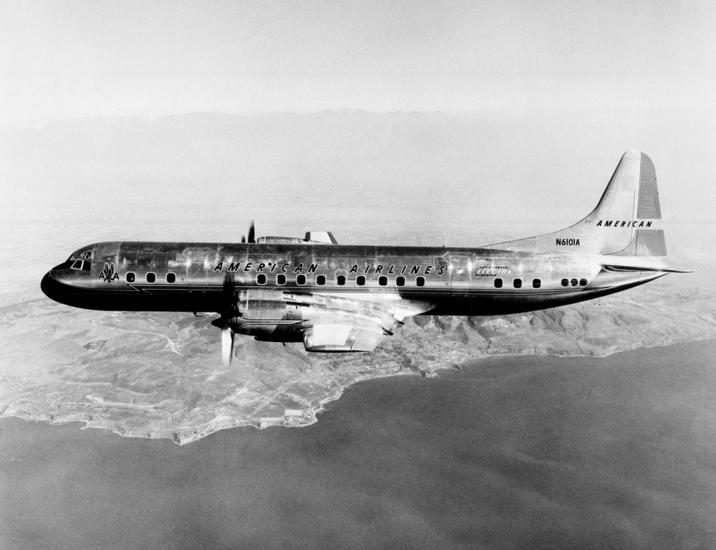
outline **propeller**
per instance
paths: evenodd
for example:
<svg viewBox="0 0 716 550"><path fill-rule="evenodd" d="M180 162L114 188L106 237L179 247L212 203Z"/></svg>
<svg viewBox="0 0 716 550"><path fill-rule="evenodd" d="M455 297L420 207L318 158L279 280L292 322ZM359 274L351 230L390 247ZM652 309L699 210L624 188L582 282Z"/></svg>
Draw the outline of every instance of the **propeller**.
<svg viewBox="0 0 716 550"><path fill-rule="evenodd" d="M219 318L214 320L211 324L221 329L222 361L226 367L232 366L234 339L235 333L231 326L231 319L239 315L239 311L236 292L236 285L233 273L227 273L224 279L223 290L225 307Z"/></svg>
<svg viewBox="0 0 716 550"><path fill-rule="evenodd" d="M239 315L237 295L234 274L227 272L224 279L223 290L223 300L225 305L220 317L211 323L221 330L222 361L225 366L230 367L233 357L233 349L235 337L234 331L231 325L231 320ZM251 220L248 233L248 238L242 235L241 242L256 243L254 220Z"/></svg>

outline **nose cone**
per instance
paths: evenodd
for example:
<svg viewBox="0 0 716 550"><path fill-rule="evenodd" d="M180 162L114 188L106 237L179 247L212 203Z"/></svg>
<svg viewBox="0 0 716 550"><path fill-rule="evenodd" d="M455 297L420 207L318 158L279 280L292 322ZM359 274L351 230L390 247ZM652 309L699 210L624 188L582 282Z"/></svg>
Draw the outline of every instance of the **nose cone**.
<svg viewBox="0 0 716 550"><path fill-rule="evenodd" d="M63 274L62 270L58 270L57 268L53 268L41 279L41 289L44 294L51 299L61 303L66 304L73 294L73 287L67 285L62 276Z"/></svg>
<svg viewBox="0 0 716 550"><path fill-rule="evenodd" d="M52 270L45 274L41 281L41 289L44 294L53 300L57 300L59 295L60 289L62 285L58 282L54 275Z"/></svg>

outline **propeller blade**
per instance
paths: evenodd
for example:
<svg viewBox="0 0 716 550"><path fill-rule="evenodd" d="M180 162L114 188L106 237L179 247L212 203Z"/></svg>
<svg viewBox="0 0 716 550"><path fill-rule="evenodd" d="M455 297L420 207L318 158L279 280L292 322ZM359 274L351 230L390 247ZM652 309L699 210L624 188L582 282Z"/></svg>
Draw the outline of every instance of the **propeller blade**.
<svg viewBox="0 0 716 550"><path fill-rule="evenodd" d="M222 353L222 359L224 366L229 367L231 366L233 356L234 336L234 332L230 327L226 326L221 329Z"/></svg>
<svg viewBox="0 0 716 550"><path fill-rule="evenodd" d="M256 242L255 237L255 227L254 222L255 221L251 220L249 228L248 237L248 243L254 243Z"/></svg>
<svg viewBox="0 0 716 550"><path fill-rule="evenodd" d="M230 318L238 315L238 297L236 291L236 281L233 273L227 272L225 276L222 289L223 289L224 308L221 313L223 318L224 317Z"/></svg>

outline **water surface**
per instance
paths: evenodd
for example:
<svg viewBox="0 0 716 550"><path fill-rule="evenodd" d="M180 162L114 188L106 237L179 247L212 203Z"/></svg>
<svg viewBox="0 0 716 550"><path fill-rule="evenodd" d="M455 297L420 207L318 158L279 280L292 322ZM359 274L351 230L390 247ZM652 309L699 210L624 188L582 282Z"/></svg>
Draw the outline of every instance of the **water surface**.
<svg viewBox="0 0 716 550"><path fill-rule="evenodd" d="M488 359L433 379L398 377L355 384L311 426L303 428L235 429L218 432L182 448L169 441L121 438L103 430L81 430L77 424L54 426L11 419L0 420L0 548L18 548L554 548L708 548L716 546L716 341L627 352L600 359L531 357Z"/></svg>

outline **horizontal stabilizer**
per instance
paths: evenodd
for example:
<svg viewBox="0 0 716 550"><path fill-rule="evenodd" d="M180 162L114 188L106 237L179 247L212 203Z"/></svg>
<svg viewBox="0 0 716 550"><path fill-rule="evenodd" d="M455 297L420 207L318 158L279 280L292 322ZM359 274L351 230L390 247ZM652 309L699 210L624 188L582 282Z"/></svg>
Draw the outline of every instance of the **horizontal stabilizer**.
<svg viewBox="0 0 716 550"><path fill-rule="evenodd" d="M676 269L672 268L643 265L639 265L631 264L627 265L607 264L603 264L602 268L608 271L624 272L631 271L651 271L667 273L691 273L694 271Z"/></svg>

